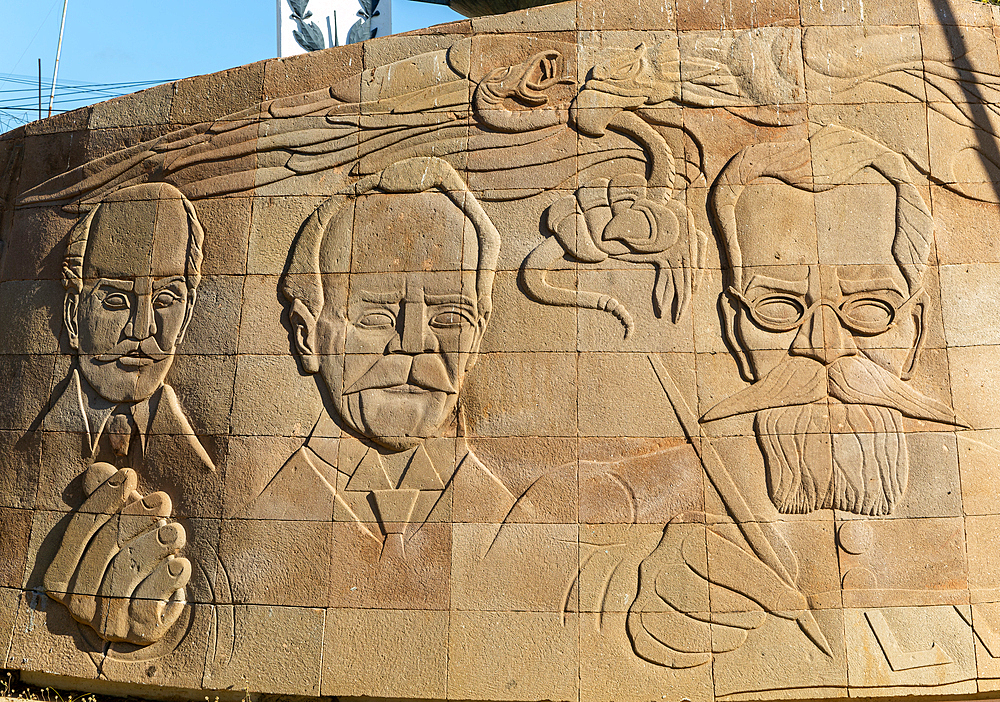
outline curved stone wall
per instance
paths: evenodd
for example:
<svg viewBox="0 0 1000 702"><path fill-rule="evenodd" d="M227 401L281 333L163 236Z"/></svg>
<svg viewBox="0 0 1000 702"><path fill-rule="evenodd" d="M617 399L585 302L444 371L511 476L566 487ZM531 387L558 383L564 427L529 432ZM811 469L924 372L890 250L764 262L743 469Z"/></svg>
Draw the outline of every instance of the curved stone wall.
<svg viewBox="0 0 1000 702"><path fill-rule="evenodd" d="M0 653L27 680L152 697L263 694L474 700L710 700L985 695L1000 685L1000 563L997 559L1000 342L1000 143L997 8L964 0L678 0L650 3L583 0L444 26L188 79L35 123L0 137Z"/></svg>

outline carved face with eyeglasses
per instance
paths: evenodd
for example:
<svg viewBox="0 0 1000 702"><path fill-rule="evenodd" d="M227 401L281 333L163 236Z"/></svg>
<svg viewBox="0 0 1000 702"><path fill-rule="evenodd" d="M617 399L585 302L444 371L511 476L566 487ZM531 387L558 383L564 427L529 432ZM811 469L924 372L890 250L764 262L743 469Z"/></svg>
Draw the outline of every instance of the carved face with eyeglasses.
<svg viewBox="0 0 1000 702"><path fill-rule="evenodd" d="M711 204L720 230L729 283L718 301L726 340L749 387L719 402L702 416L703 423L751 413L766 469L769 495L780 513L803 513L828 507L872 516L890 513L906 489L908 470L904 417L957 424L953 409L917 391L909 381L917 367L925 340L929 302L923 283L934 223L918 189L911 183L902 159L874 141L839 127L827 127L807 141L751 146L736 156L719 176Z"/></svg>
<svg viewBox="0 0 1000 702"><path fill-rule="evenodd" d="M726 290L727 330L749 380L759 380L789 356L808 358L827 366L841 358L860 355L904 380L913 373L924 336L925 293L921 285L912 286L894 257L897 193L892 184L886 181L843 185L821 192L800 189L775 179L763 179L747 186L738 199L735 210L742 265L741 279Z"/></svg>

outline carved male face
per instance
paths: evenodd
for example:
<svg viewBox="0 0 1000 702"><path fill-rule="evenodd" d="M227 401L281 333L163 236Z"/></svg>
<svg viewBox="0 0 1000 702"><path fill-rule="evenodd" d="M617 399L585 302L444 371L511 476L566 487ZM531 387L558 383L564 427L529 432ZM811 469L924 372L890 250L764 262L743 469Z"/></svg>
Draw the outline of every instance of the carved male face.
<svg viewBox="0 0 1000 702"><path fill-rule="evenodd" d="M746 352L754 378L760 379L790 356L807 358L827 366L841 358L862 355L899 378L912 370L913 352L919 339L922 307L920 294L911 296L906 279L891 255L895 233L896 189L887 181L878 184L844 185L818 194L802 190L769 178L747 186L737 204L738 237L743 257L743 288L730 295L739 306L735 321L735 337Z"/></svg>
<svg viewBox="0 0 1000 702"><path fill-rule="evenodd" d="M324 307L317 321L316 350L319 354L319 370L342 420L350 429L396 451L411 448L451 423L465 373L474 363L488 317L481 312L476 290L477 234L467 216L446 194L431 191L411 194L366 194L339 214L341 228L353 213L350 273L324 275ZM321 258L331 258L333 246L325 246ZM337 268L332 261L324 269Z"/></svg>
<svg viewBox="0 0 1000 702"><path fill-rule="evenodd" d="M906 382L917 364L924 335L925 295L920 286L910 284L894 257L897 195L894 185L869 169L865 184L837 186L819 193L798 189L774 179L762 178L746 186L736 204L737 237L742 257L742 274L720 300L731 347L736 350L745 374L754 384L710 409L703 421L754 412L758 442L765 458L770 497L781 513L803 513L831 507L870 516L890 513L907 486L908 463L902 415L951 422L955 415L941 403L921 395Z"/></svg>
<svg viewBox="0 0 1000 702"><path fill-rule="evenodd" d="M83 263L83 284L81 293L67 293L64 317L70 340L80 359L80 370L87 382L104 398L115 403L131 403L147 399L162 385L190 319L195 299L195 291L189 289L185 275L189 238L189 217L179 197L162 199L127 199L162 194L163 190L146 187L129 189L102 203L91 222Z"/></svg>

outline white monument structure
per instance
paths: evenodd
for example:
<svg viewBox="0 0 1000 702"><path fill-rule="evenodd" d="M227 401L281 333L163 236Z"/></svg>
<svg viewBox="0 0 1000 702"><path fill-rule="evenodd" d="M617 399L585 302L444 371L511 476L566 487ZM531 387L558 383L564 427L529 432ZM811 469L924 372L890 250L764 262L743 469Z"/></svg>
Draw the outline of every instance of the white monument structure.
<svg viewBox="0 0 1000 702"><path fill-rule="evenodd" d="M391 0L276 0L277 20L277 45L279 58L345 44L391 33Z"/></svg>

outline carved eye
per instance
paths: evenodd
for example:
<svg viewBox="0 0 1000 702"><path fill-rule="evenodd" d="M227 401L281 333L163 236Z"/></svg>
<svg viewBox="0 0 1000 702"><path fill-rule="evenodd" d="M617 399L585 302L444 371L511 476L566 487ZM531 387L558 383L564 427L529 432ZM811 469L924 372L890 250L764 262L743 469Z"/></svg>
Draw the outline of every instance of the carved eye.
<svg viewBox="0 0 1000 702"><path fill-rule="evenodd" d="M437 328L451 328L461 326L471 322L468 318L462 311L455 309L446 309L432 316L429 322L429 326Z"/></svg>
<svg viewBox="0 0 1000 702"><path fill-rule="evenodd" d="M805 309L801 302L794 298L782 295L771 295L757 301L754 306L754 317L763 326L778 329L788 329L795 325L803 316Z"/></svg>
<svg viewBox="0 0 1000 702"><path fill-rule="evenodd" d="M895 309L888 301L875 298L862 298L845 303L841 308L842 312L849 323L858 330L864 332L879 333L888 329L895 317Z"/></svg>
<svg viewBox="0 0 1000 702"><path fill-rule="evenodd" d="M358 322L358 325L365 328L380 329L390 328L395 326L395 317L387 311L372 311L363 315Z"/></svg>
<svg viewBox="0 0 1000 702"><path fill-rule="evenodd" d="M103 301L103 306L109 310L123 310L128 309L129 305L127 297L121 293L111 293L106 296Z"/></svg>
<svg viewBox="0 0 1000 702"><path fill-rule="evenodd" d="M153 308L161 309L169 307L180 301L180 297L175 293L168 290L164 290L157 294L153 300Z"/></svg>

